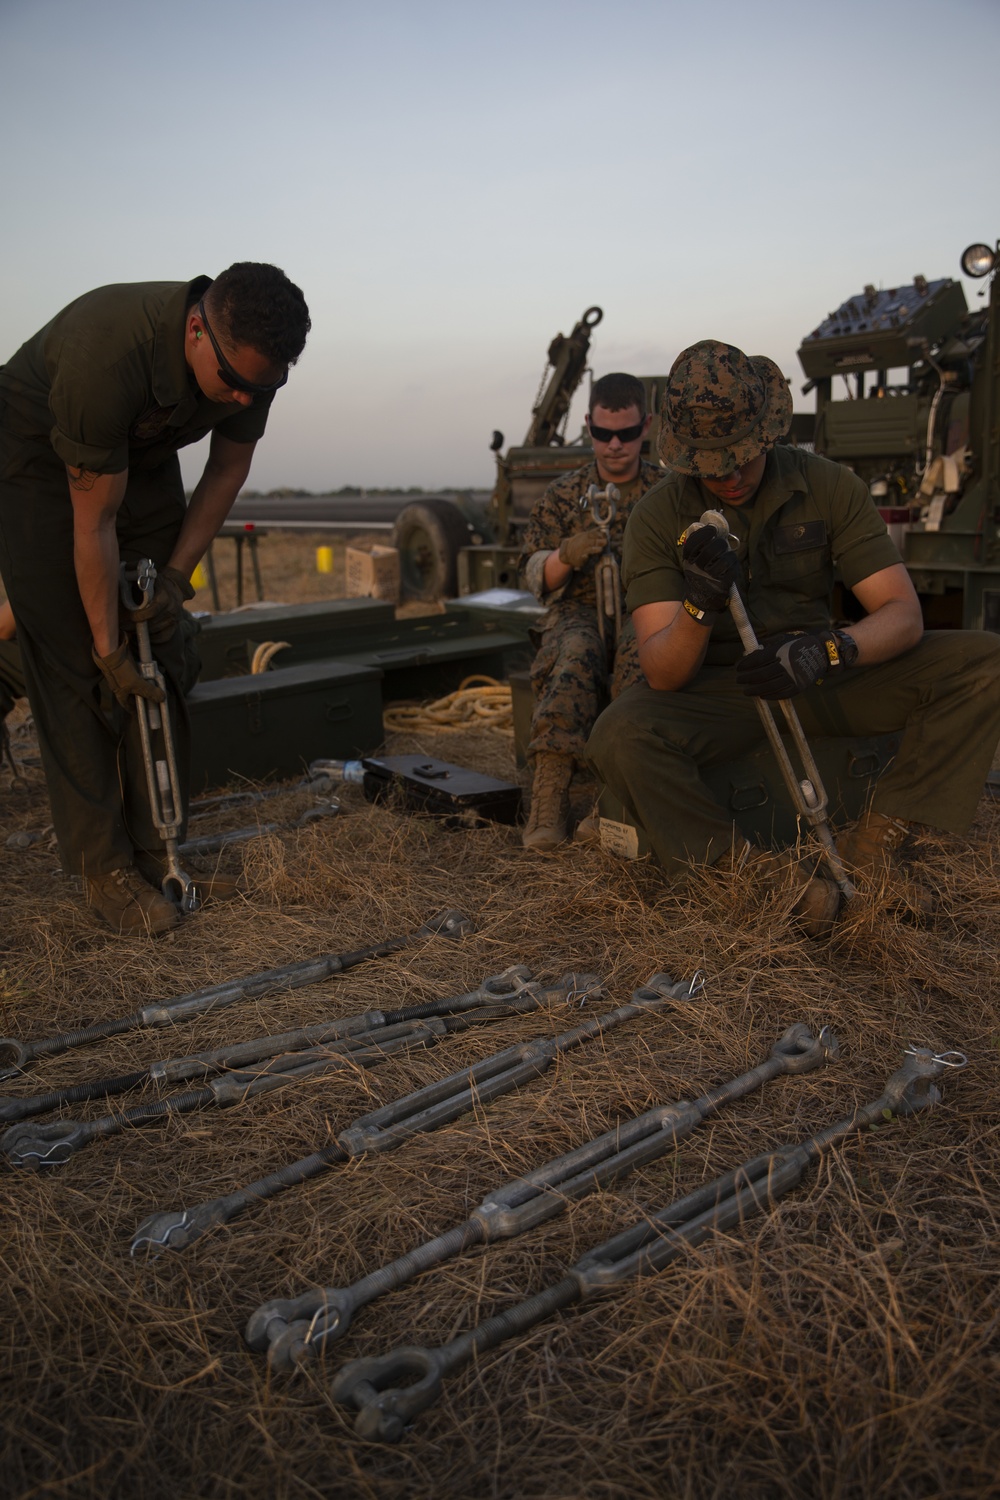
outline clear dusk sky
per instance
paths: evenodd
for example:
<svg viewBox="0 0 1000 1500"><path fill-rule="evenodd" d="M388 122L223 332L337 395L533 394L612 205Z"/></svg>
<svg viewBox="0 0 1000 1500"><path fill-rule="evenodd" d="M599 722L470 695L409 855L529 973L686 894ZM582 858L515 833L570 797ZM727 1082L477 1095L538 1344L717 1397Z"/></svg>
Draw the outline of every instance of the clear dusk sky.
<svg viewBox="0 0 1000 1500"><path fill-rule="evenodd" d="M606 311L591 348L594 371L664 372L684 345L711 336L775 357L799 393L798 343L831 309L864 286L954 275L966 243L1000 236L1000 0L496 0L198 0L0 0L1 360L75 295L103 283L212 275L237 258L275 261L305 290L314 329L303 357L277 400L249 482L254 488L491 484L490 432L523 438L549 340L595 302ZM183 464L189 484L199 473L204 451L187 449ZM970 304L983 284L964 283Z"/></svg>

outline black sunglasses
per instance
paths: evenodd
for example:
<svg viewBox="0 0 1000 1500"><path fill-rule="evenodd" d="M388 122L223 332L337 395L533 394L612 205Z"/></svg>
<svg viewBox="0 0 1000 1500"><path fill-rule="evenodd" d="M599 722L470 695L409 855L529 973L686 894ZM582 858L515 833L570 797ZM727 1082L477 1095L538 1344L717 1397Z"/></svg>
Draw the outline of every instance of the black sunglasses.
<svg viewBox="0 0 1000 1500"><path fill-rule="evenodd" d="M201 319L219 363L218 374L221 380L231 389L238 392L254 395L270 394L280 388L287 382L289 373L287 368L279 380L268 384L255 384L245 379L229 363L216 338L205 313L203 301L199 301L196 311Z"/></svg>
<svg viewBox="0 0 1000 1500"><path fill-rule="evenodd" d="M640 422L631 426L619 429L610 429L596 425L590 419L589 428L593 440L603 443L609 443L612 439L617 437L622 444L632 443L642 435L645 423L645 417Z"/></svg>

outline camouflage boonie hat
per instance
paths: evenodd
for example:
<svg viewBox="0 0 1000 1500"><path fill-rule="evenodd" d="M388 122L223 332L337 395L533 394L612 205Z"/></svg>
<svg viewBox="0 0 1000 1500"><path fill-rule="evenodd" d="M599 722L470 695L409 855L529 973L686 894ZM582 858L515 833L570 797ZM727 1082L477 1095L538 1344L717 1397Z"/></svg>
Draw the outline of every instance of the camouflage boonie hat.
<svg viewBox="0 0 1000 1500"><path fill-rule="evenodd" d="M678 472L706 478L722 477L766 452L790 430L793 398L778 366L765 356L746 356L739 349L719 341L703 340L684 350L674 362L661 400L658 450L663 463Z"/></svg>

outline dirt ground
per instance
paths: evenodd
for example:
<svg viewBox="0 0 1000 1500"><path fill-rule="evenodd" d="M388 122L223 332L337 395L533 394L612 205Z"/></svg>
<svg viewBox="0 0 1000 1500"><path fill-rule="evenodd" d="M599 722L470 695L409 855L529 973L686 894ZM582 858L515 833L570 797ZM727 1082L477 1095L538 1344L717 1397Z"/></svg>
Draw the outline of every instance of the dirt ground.
<svg viewBox="0 0 1000 1500"><path fill-rule="evenodd" d="M424 1002L464 991L515 962L546 978L588 969L605 977L608 999L583 1015L620 1005L654 971L707 976L704 994L631 1021L559 1058L539 1079L396 1151L361 1157L254 1206L185 1251L132 1260L128 1249L137 1225L154 1211L197 1206L318 1149L361 1114L514 1043L558 1034L582 1018L563 1006L467 1029L426 1049L93 1142L64 1165L33 1173L3 1164L2 1494L27 1497L362 1497L366 1500L677 1497L980 1497L1000 1492L1000 1308L997 1295L1000 805L986 796L969 840L923 837L913 852L942 899L931 925L862 894L826 944L800 939L788 919L792 893L703 873L669 888L655 869L574 846L555 856L527 857L513 828L457 828L364 801L360 788L345 786L338 818L256 841L223 862L244 877L245 895L201 911L159 942L116 938L96 924L45 842L16 851L6 837L48 822L41 773L29 766L25 782L0 789L0 1032L39 1038L242 975L411 931L443 907L463 908L477 929L459 942L437 937L310 987L271 994L166 1028L135 1030L37 1063L1 1087L11 1096L145 1068L153 1062L331 1017ZM667 1270L565 1310L445 1381L442 1397L393 1448L362 1441L329 1387L344 1361L409 1344L437 1346L553 1282L589 1247L751 1156L814 1133L876 1097L912 1043L967 1053L970 1066L947 1077L934 1112L880 1122L824 1156L770 1212L714 1237ZM756 1064L795 1020L835 1029L841 1060L821 1072L774 1082L723 1110L675 1150L520 1239L465 1253L365 1308L324 1358L293 1377L275 1372L242 1339L247 1319L263 1300L351 1282L466 1217L492 1187L659 1103L694 1097ZM389 742L514 778L510 738L483 731ZM268 598L322 598L330 580L294 571L311 538L261 550ZM93 1119L160 1096L150 1083L127 1096L63 1107L64 1118ZM292 789L259 816L291 820L310 798ZM248 822L241 808L194 822L192 834Z"/></svg>
<svg viewBox="0 0 1000 1500"><path fill-rule="evenodd" d="M345 551L347 546L366 548L373 544L388 545L391 535L385 532L357 533L327 532L307 533L274 531L259 534L256 546L263 598L271 603L299 603L346 597ZM212 545L221 609L236 607L238 597L237 574L240 559L235 538L221 537ZM256 602L258 594L249 547L245 542L242 548L243 603ZM207 582L197 591L188 608L212 611L214 602ZM332 572L319 572L317 565L317 550L328 547L333 553ZM406 606L405 613L411 613L414 606Z"/></svg>

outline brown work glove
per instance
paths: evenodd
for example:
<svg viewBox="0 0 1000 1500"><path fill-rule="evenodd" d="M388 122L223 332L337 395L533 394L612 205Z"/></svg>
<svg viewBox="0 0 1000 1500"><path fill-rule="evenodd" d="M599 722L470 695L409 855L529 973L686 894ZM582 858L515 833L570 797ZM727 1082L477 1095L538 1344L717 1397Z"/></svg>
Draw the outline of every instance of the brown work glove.
<svg viewBox="0 0 1000 1500"><path fill-rule="evenodd" d="M152 601L147 605L128 610L129 619L134 623L147 621L151 640L159 644L169 639L176 629L182 615L184 602L194 597L195 591L189 580L180 570L167 566L157 573Z"/></svg>
<svg viewBox="0 0 1000 1500"><path fill-rule="evenodd" d="M158 685L142 676L129 653L127 642L124 638L118 648L108 656L102 658L92 647L92 656L116 698L123 708L134 713L133 696L139 695L155 703L163 702L165 694Z"/></svg>
<svg viewBox="0 0 1000 1500"><path fill-rule="evenodd" d="M606 542L605 533L596 527L591 527L565 537L560 544L558 551L559 560L574 570L580 569L588 560L604 550Z"/></svg>

